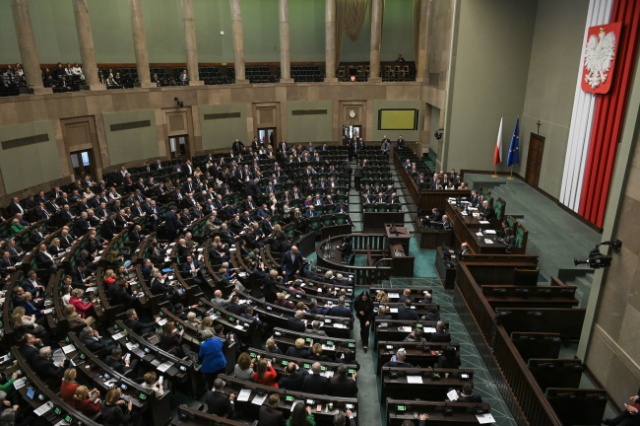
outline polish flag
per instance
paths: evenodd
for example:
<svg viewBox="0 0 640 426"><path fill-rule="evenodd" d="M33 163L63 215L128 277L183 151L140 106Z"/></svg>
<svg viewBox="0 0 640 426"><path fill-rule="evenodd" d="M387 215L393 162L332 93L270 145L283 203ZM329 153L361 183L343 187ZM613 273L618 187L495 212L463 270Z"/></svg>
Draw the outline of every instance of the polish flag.
<svg viewBox="0 0 640 426"><path fill-rule="evenodd" d="M496 144L494 152L494 165L500 164L502 161L502 134L503 122L503 118L501 118Z"/></svg>

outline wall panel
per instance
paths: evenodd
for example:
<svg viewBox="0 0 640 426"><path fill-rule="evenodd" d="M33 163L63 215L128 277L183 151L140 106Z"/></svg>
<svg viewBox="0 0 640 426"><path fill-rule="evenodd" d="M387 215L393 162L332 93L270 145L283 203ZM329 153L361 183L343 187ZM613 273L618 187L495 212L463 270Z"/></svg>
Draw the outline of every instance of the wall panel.
<svg viewBox="0 0 640 426"><path fill-rule="evenodd" d="M108 113L103 114L104 127L111 166L158 157L160 155L160 151L154 110L132 110L127 111Z"/></svg>

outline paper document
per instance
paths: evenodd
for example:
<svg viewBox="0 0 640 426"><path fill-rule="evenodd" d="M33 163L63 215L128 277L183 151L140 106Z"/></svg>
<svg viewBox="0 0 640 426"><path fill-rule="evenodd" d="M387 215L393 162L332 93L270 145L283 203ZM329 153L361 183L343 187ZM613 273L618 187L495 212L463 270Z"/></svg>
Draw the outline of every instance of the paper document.
<svg viewBox="0 0 640 426"><path fill-rule="evenodd" d="M487 414L476 415L477 421L478 419L479 424L488 424L495 423L495 419L493 417L490 413L485 413Z"/></svg>
<svg viewBox="0 0 640 426"><path fill-rule="evenodd" d="M399 331L406 332L411 332L412 330L413 329L409 326L402 326L398 327Z"/></svg>
<svg viewBox="0 0 640 426"><path fill-rule="evenodd" d="M62 361L66 359L66 358L63 352L59 349L58 349L54 351L52 355L52 360L55 364L59 364Z"/></svg>
<svg viewBox="0 0 640 426"><path fill-rule="evenodd" d="M17 390L18 390L26 386L26 379L25 377L21 377L23 378L16 379L13 383L14 388Z"/></svg>
<svg viewBox="0 0 640 426"><path fill-rule="evenodd" d="M242 389L239 393L237 397L237 401L245 402L249 401L249 398L251 394L251 390L249 389Z"/></svg>
<svg viewBox="0 0 640 426"><path fill-rule="evenodd" d="M66 345L61 348L65 355L76 350L76 348L73 344L69 344L67 345Z"/></svg>
<svg viewBox="0 0 640 426"><path fill-rule="evenodd" d="M400 297L400 294L398 293L389 293L388 296L390 299L396 299Z"/></svg>
<svg viewBox="0 0 640 426"><path fill-rule="evenodd" d="M112 334L112 339L117 341L118 340L124 337L126 335L122 332L120 332L113 335Z"/></svg>
<svg viewBox="0 0 640 426"><path fill-rule="evenodd" d="M165 372L173 366L173 363L171 362L167 362L160 364L157 368L157 370L161 372Z"/></svg>
<svg viewBox="0 0 640 426"><path fill-rule="evenodd" d="M423 384L423 381L422 376L416 375L407 375L407 383L412 384Z"/></svg>
<svg viewBox="0 0 640 426"><path fill-rule="evenodd" d="M41 416L49 411L53 408L53 404L50 400L44 404L40 406L35 410L34 409L34 414L38 416Z"/></svg>
<svg viewBox="0 0 640 426"><path fill-rule="evenodd" d="M398 313L398 308L390 308L390 313Z"/></svg>
<svg viewBox="0 0 640 426"><path fill-rule="evenodd" d="M477 223L485 225L487 224L490 224L490 222L486 220L479 220L479 222Z"/></svg>
<svg viewBox="0 0 640 426"><path fill-rule="evenodd" d="M485 238L484 241L487 244L494 244L494 241L488 238Z"/></svg>
<svg viewBox="0 0 640 426"><path fill-rule="evenodd" d="M484 232L485 234L492 235L496 235L496 231L492 229L485 229Z"/></svg>
<svg viewBox="0 0 640 426"><path fill-rule="evenodd" d="M423 332L426 333L434 333L436 332L436 328L434 327L424 327Z"/></svg>
<svg viewBox="0 0 640 426"><path fill-rule="evenodd" d="M457 391L453 389L447 392L447 396L450 401L454 401L458 400L459 397L457 392L455 392Z"/></svg>
<svg viewBox="0 0 640 426"><path fill-rule="evenodd" d="M266 393L262 395L256 395L252 401L252 404L258 405L262 405L266 399L268 395Z"/></svg>

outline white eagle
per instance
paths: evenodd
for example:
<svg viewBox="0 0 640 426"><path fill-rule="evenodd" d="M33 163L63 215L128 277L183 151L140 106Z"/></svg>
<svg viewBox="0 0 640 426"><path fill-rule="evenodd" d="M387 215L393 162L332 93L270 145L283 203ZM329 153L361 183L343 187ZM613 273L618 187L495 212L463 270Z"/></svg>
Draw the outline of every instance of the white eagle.
<svg viewBox="0 0 640 426"><path fill-rule="evenodd" d="M616 37L614 32L605 33L604 29L601 28L598 36L592 34L589 38L586 46L584 64L587 71L584 76L585 82L589 84L592 88L596 88L607 80L611 65L615 55Z"/></svg>

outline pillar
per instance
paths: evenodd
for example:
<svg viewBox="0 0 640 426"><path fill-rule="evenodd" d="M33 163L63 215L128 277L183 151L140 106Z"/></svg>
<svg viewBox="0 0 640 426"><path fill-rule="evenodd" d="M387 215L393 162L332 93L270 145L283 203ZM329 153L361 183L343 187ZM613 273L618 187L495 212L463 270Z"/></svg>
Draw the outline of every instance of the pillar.
<svg viewBox="0 0 640 426"><path fill-rule="evenodd" d="M326 73L325 82L337 82L336 74L336 58L335 54L336 34L336 0L326 0L325 33L325 75Z"/></svg>
<svg viewBox="0 0 640 426"><path fill-rule="evenodd" d="M418 45L418 54L416 60L416 82L426 83L428 79L427 76L427 34L429 18L428 14L429 8L429 0L420 0L420 23Z"/></svg>
<svg viewBox="0 0 640 426"><path fill-rule="evenodd" d="M18 42L27 85L32 90L34 94L41 94L52 93L52 89L44 87L38 54L31 22L28 5L28 0L12 0L11 4Z"/></svg>
<svg viewBox="0 0 640 426"><path fill-rule="evenodd" d="M230 0L231 9L232 29L233 34L234 54L235 84L241 84L246 83L244 55L243 36L243 30L241 10L240 0Z"/></svg>
<svg viewBox="0 0 640 426"><path fill-rule="evenodd" d="M130 0L132 29L133 31L134 47L137 65L138 77L141 87L146 88L157 87L151 81L147 45L146 37L143 20L141 0Z"/></svg>
<svg viewBox="0 0 640 426"><path fill-rule="evenodd" d="M380 54L381 44L382 22L382 0L372 0L371 19L370 55L370 71L368 81L371 82L380 82L381 78L379 77L380 71Z"/></svg>
<svg viewBox="0 0 640 426"><path fill-rule="evenodd" d="M280 42L280 60L281 74L280 83L292 83L295 81L291 78L290 67L291 69L290 52L290 38L289 21L288 0L279 0L279 20Z"/></svg>
<svg viewBox="0 0 640 426"><path fill-rule="evenodd" d="M106 90L106 85L99 82L98 70L95 55L95 51L93 42L92 29L88 11L87 0L74 0L73 4L76 26L85 81L86 85L88 85L90 90Z"/></svg>
<svg viewBox="0 0 640 426"><path fill-rule="evenodd" d="M185 44L187 68L190 86L200 86L205 83L199 79L198 58L196 37L194 21L192 0L182 0L182 7L183 15Z"/></svg>

